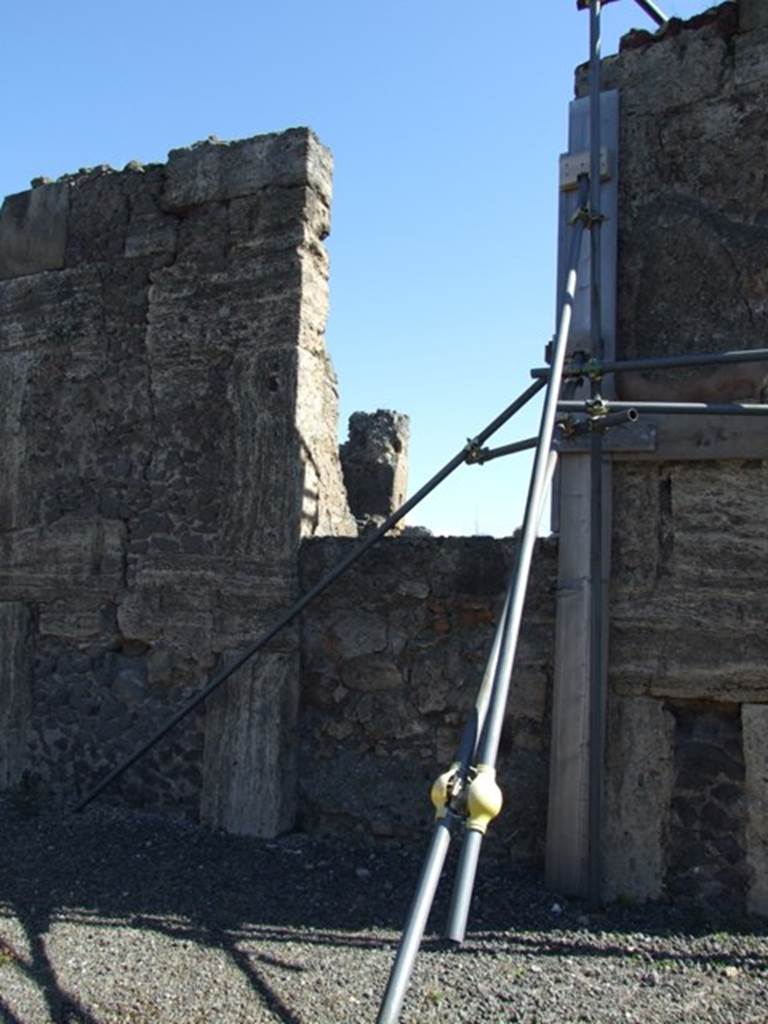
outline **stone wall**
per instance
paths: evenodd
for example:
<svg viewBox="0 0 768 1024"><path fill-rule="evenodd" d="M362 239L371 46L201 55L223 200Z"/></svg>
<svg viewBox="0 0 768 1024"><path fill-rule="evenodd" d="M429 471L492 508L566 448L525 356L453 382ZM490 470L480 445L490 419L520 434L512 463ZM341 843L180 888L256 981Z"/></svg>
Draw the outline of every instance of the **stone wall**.
<svg viewBox="0 0 768 1024"><path fill-rule="evenodd" d="M207 678L347 553L357 526L348 511L336 445L336 390L324 348L330 156L307 130L295 130L232 144L208 143L172 153L166 166L87 170L7 199L0 214L0 783L72 798L133 750ZM663 896L768 911L768 708L764 512L768 498L766 462L752 458L707 459L707 446L721 427L692 427L693 460L651 454L615 463L606 799L606 893L638 900ZM419 835L429 824L428 787L450 760L479 682L512 561L514 541L405 535L385 540L305 613L301 627L287 632L124 778L110 798L165 807L231 830L269 835L291 827L402 837ZM725 5L656 34L634 32L605 64L605 86L620 89L618 352L626 356L764 346L768 307L768 181L763 171L768 29L757 0ZM506 807L489 838L519 858L540 856L546 821L557 547L542 540L537 551L500 757ZM743 398L761 395L768 369L624 376L618 387L629 398ZM362 463L379 460L389 489L384 508L356 509L361 522L387 514L403 485L402 420L394 415L383 447L356 446Z"/></svg>
<svg viewBox="0 0 768 1024"><path fill-rule="evenodd" d="M767 911L765 873L768 819L755 782L765 764L741 726L768 702L768 664L765 511L768 494L768 467L764 461L739 458L736 444L729 460L707 460L708 439L724 437L725 421L697 421L690 428L692 461L616 461L614 471L610 657L610 730L608 756L608 890L635 898L669 896ZM768 28L751 21L751 7L727 3L686 23L673 22L665 32L631 34L619 55L604 62L606 87L620 89L618 350L625 357L763 347L768 339L768 181L762 169L768 121ZM689 400L760 399L768 364L747 369L664 371L626 377L618 383L626 397Z"/></svg>
<svg viewBox="0 0 768 1024"><path fill-rule="evenodd" d="M295 595L298 542L316 533L356 533L342 483L336 440L336 386L324 349L328 263L322 243L329 226L331 156L308 130L298 129L229 144L211 142L172 152L165 166L91 169L5 199L0 219L0 613L11 628L0 630L0 720L0 778L72 798L131 750ZM120 786L124 798L170 805L237 831L271 832L291 825L295 811L295 725L299 652L295 632L284 635L265 656L128 775Z"/></svg>
<svg viewBox="0 0 768 1024"><path fill-rule="evenodd" d="M437 775L452 763L462 727L475 698L512 567L515 542L490 539L405 536L384 540L327 591L304 615L302 650L302 766L300 786L303 823L309 829L410 837L420 834L433 819L428 790ZM512 855L529 859L540 856L545 828L552 673L556 546L542 539L537 546L500 754L501 781L506 808L489 833L490 842L501 842ZM302 549L302 581L309 587L348 552L351 541L331 538L307 542Z"/></svg>

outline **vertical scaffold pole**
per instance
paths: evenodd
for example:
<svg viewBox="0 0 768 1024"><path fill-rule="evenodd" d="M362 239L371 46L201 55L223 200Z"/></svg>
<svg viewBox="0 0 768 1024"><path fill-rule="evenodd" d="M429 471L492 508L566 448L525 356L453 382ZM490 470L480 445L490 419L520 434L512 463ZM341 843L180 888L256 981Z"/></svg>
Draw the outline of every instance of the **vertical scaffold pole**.
<svg viewBox="0 0 768 1024"><path fill-rule="evenodd" d="M605 695L603 656L604 620L603 563L603 478L602 431L594 430L591 437L590 456L590 574L591 580L589 733L588 888L591 905L599 905L602 895L603 780ZM603 357L601 273L601 43L601 0L591 0L590 11L590 205L590 334L592 358L601 361ZM592 389L593 399L599 396L598 385L593 383Z"/></svg>

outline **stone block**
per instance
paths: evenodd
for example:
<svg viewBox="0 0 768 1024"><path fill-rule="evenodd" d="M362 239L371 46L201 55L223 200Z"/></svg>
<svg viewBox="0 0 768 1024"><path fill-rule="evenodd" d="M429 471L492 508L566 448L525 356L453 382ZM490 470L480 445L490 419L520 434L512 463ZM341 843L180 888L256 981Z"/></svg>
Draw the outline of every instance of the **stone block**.
<svg viewBox="0 0 768 1024"><path fill-rule="evenodd" d="M66 518L46 527L42 526L0 534L0 600L20 600L43 603L65 597L72 603L94 596L115 600L124 585L125 528L121 522Z"/></svg>
<svg viewBox="0 0 768 1024"><path fill-rule="evenodd" d="M201 804L201 820L210 826L238 834L272 837L293 827L296 810L297 762L296 735L298 700L298 653L262 653L241 669L209 700L206 713L205 747Z"/></svg>
<svg viewBox="0 0 768 1024"><path fill-rule="evenodd" d="M32 689L31 670L32 648L32 616L27 605L17 601L0 601L0 791L18 784L25 768L26 742L32 710Z"/></svg>
<svg viewBox="0 0 768 1024"><path fill-rule="evenodd" d="M606 771L605 816L606 826L604 864L606 897L610 899L620 898L638 902L662 898L665 870L665 836L674 777L674 746L675 720L660 701L642 698L612 698L610 708Z"/></svg>
<svg viewBox="0 0 768 1024"><path fill-rule="evenodd" d="M64 266L67 241L67 227L69 207L69 187L65 182L40 186L31 190L6 197L0 211L0 280L38 273L43 271L60 269Z"/></svg>
<svg viewBox="0 0 768 1024"><path fill-rule="evenodd" d="M129 196L124 176L107 167L100 167L88 172L74 176L70 183L70 205L66 257L67 266L112 260L121 257L124 252L130 214Z"/></svg>
<svg viewBox="0 0 768 1024"><path fill-rule="evenodd" d="M748 908L751 912L768 916L768 746L765 741L768 734L768 704L744 704L741 711L747 807L747 860L751 875L747 894Z"/></svg>
<svg viewBox="0 0 768 1024"><path fill-rule="evenodd" d="M166 187L163 196L163 208L172 212L186 209L203 203L234 199L256 193L267 187L312 186L330 206L332 162L329 152L307 128L296 128L277 134L262 135L251 139L228 143L213 141L203 142L189 148L169 152Z"/></svg>

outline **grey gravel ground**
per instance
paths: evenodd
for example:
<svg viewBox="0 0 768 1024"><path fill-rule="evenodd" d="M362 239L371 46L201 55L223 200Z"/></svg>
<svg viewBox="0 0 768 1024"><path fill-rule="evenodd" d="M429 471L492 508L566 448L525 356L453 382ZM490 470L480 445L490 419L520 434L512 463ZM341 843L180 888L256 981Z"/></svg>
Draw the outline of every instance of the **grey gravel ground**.
<svg viewBox="0 0 768 1024"><path fill-rule="evenodd" d="M297 834L272 842L235 838L151 816L100 808L76 816L57 813L0 800L0 1020L9 1024L246 1024L373 1024L418 872L422 850L400 845L369 847L311 840ZM430 933L420 954L402 1019L405 1024L452 1022L495 1024L567 1024L571 1022L768 1024L768 928L760 921L679 913L668 907L618 908L596 915L545 890L539 875L487 857L482 863L470 933L461 950L449 949ZM432 922L439 928L445 908L443 895Z"/></svg>

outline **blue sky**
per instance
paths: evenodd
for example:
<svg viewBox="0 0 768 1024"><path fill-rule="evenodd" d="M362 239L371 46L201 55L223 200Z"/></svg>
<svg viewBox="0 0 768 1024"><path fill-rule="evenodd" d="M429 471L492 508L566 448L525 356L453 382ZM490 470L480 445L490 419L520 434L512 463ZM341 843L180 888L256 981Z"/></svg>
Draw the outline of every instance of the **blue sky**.
<svg viewBox="0 0 768 1024"><path fill-rule="evenodd" d="M0 50L4 157L0 167L0 196L20 191L38 174L54 177L87 165L163 161L168 151L214 134L227 140L308 124L335 153L335 192L331 238L331 312L327 341L340 381L342 427L354 409L394 408L411 416L411 485L414 490L529 383L528 368L539 364L553 330L558 154L564 149L573 67L588 57L588 13L575 10L575 0L494 0L472 5L451 0L365 4L342 0L288 0L268 5L238 0L94 3L11 2L6 6ZM440 533L511 533L522 518L530 459L515 455L482 467L462 467L409 519ZM616 52L618 37L631 26L654 27L633 0L620 0L604 8L603 52ZM497 438L499 444L536 433L536 407ZM670 16L689 17L709 6L701 0L658 0Z"/></svg>

